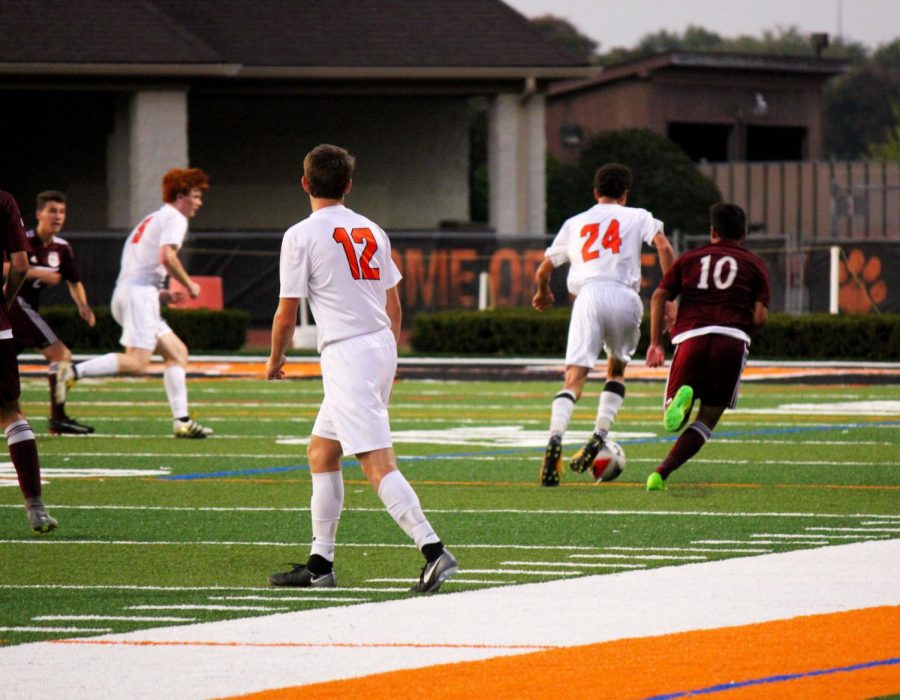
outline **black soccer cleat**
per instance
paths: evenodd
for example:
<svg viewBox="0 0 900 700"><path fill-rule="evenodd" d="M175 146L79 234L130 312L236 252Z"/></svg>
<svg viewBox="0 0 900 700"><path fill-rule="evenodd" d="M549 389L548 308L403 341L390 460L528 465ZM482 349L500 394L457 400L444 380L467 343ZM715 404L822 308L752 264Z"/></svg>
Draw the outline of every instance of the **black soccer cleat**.
<svg viewBox="0 0 900 700"><path fill-rule="evenodd" d="M321 575L315 575L307 568L306 564L300 564L292 563L293 568L291 571L275 573L269 576L269 582L275 586L279 586L309 588L336 588L336 578L333 570Z"/></svg>
<svg viewBox="0 0 900 700"><path fill-rule="evenodd" d="M444 581L449 579L457 573L458 569L458 562L449 550L444 548L440 556L428 563L423 567L418 583L409 590L420 593L432 593L437 592Z"/></svg>
<svg viewBox="0 0 900 700"><path fill-rule="evenodd" d="M558 486L560 481L560 474L562 470L562 452L561 437L555 434L550 437L545 453L541 468L541 486Z"/></svg>
<svg viewBox="0 0 900 700"><path fill-rule="evenodd" d="M49 433L53 435L67 434L78 435L85 435L95 433L95 428L82 424L76 420L67 416L60 420L49 419L48 426Z"/></svg>
<svg viewBox="0 0 900 700"><path fill-rule="evenodd" d="M586 444L576 452L570 461L570 469L578 473L582 473L591 468L598 454L604 445L604 439L595 433L594 433Z"/></svg>

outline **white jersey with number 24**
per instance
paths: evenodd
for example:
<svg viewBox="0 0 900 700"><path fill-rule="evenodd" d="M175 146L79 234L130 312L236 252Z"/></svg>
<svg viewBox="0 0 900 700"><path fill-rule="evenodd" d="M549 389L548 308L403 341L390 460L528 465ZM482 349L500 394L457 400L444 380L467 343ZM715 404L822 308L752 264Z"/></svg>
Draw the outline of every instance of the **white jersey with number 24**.
<svg viewBox="0 0 900 700"><path fill-rule="evenodd" d="M648 210L614 204L600 203L571 218L564 223L550 247L546 249L545 256L551 259L555 268L570 262L567 284L569 291L576 296L585 284L597 281L621 284L630 287L637 293L640 288L642 243L650 244L657 233L663 231L663 222L656 220Z"/></svg>

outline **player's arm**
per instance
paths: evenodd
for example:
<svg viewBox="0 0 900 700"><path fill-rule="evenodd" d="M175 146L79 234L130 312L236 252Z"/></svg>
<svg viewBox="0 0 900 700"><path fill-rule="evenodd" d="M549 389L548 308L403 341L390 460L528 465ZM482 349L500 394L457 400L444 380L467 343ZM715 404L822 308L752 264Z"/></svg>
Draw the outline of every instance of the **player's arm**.
<svg viewBox="0 0 900 700"><path fill-rule="evenodd" d="M398 346L399 344L402 316L402 308L398 288L396 286L386 291L386 312L390 320L391 328Z"/></svg>
<svg viewBox="0 0 900 700"><path fill-rule="evenodd" d="M17 251L9 254L9 262L4 265L5 273L5 283L3 289L4 302L7 309L11 306L18 292L26 278L29 267L28 257L26 251Z"/></svg>
<svg viewBox="0 0 900 700"><path fill-rule="evenodd" d="M57 284L61 281L61 274L51 268L40 266L30 267L26 275L26 280L39 280L47 286L53 286ZM5 278L8 274L9 264L8 260L3 262L3 272Z"/></svg>
<svg viewBox="0 0 900 700"><path fill-rule="evenodd" d="M175 245L168 244L160 245L160 262L172 276L187 288L191 298L196 299L199 295L201 290L200 285L194 282L188 274L182 264L178 256L178 251Z"/></svg>
<svg viewBox="0 0 900 700"><path fill-rule="evenodd" d="M646 364L650 367L657 367L663 365L665 360L665 352L662 346L662 339L665 322L666 306L669 301L669 291L662 287L658 287L654 292L651 299L650 308L651 313L650 320L650 340L646 355Z"/></svg>
<svg viewBox="0 0 900 700"><path fill-rule="evenodd" d="M87 301L86 292L83 283L79 281L77 282L68 282L69 293L78 308L79 314L88 324L90 327L94 327L96 322L95 315Z"/></svg>
<svg viewBox="0 0 900 700"><path fill-rule="evenodd" d="M549 257L545 257L540 264L535 274L535 278L536 292L532 301L532 306L537 310L542 312L553 305L554 301L554 296L550 288L550 281L554 266L552 261Z"/></svg>
<svg viewBox="0 0 900 700"><path fill-rule="evenodd" d="M752 326L752 332L755 334L766 323L768 316L768 309L761 301L756 301L754 307Z"/></svg>
<svg viewBox="0 0 900 700"><path fill-rule="evenodd" d="M664 275L671 266L674 261L675 257L674 251L668 239L661 228L656 234L652 240L652 245L656 248L658 255L661 269Z"/></svg>
<svg viewBox="0 0 900 700"><path fill-rule="evenodd" d="M266 379L282 379L284 375L283 368L286 362L285 353L292 339L296 325L300 298L281 297L273 321L271 347L271 352L266 364Z"/></svg>

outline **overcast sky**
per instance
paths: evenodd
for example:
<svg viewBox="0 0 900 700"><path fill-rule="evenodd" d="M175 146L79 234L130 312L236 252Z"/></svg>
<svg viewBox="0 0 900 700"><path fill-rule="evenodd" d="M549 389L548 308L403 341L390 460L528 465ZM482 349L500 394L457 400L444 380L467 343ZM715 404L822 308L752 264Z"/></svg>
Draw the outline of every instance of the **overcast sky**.
<svg viewBox="0 0 900 700"><path fill-rule="evenodd" d="M862 43L870 48L892 41L900 35L900 0L503 0L528 18L552 14L568 20L584 34L599 42L601 52L617 47L632 47L646 34L664 29L671 32L681 32L690 24L698 25L726 37L733 37L743 34L758 36L766 29L795 26L804 32L825 32Z"/></svg>

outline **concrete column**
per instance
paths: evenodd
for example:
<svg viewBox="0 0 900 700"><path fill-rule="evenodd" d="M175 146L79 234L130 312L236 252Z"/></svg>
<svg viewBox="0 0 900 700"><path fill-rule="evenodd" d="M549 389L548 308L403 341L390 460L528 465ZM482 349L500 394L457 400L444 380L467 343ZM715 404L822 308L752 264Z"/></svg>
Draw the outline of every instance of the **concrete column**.
<svg viewBox="0 0 900 700"><path fill-rule="evenodd" d="M141 91L124 96L117 108L114 129L108 146L110 203L109 222L112 228L130 229L143 215L161 206L161 180L165 172L172 167L188 167L187 96L186 91Z"/></svg>
<svg viewBox="0 0 900 700"><path fill-rule="evenodd" d="M545 212L546 206L545 183L545 158L546 144L544 128L545 117L544 96L536 94L525 97L519 94L500 94L494 98L489 115L489 133L488 150L490 195L489 208L490 223L499 235L541 235L545 233Z"/></svg>

